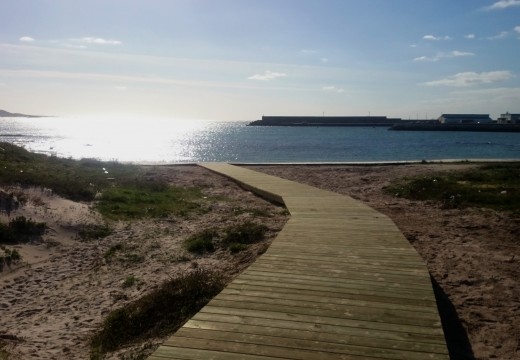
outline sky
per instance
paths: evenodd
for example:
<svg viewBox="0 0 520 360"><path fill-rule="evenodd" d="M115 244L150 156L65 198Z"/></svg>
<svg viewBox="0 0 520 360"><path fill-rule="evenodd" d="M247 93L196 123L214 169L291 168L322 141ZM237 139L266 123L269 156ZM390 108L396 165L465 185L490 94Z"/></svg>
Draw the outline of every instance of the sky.
<svg viewBox="0 0 520 360"><path fill-rule="evenodd" d="M144 116L223 120L255 120L264 115L383 115L408 119L438 118L442 113L486 113L495 118L504 112L520 113L520 0L117 0L0 0L0 109L31 114L63 116Z"/></svg>

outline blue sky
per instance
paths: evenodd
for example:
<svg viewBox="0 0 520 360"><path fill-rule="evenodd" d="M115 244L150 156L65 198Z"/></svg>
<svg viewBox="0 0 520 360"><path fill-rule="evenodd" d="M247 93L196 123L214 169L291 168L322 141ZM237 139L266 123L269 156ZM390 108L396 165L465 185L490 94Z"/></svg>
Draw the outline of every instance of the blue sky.
<svg viewBox="0 0 520 360"><path fill-rule="evenodd" d="M252 120L268 115L383 115L407 118L437 117L442 113L490 113L494 118L505 111L520 113L520 0L200 0L1 0L0 5L0 108L9 111L63 116L74 115L121 115L228 120Z"/></svg>

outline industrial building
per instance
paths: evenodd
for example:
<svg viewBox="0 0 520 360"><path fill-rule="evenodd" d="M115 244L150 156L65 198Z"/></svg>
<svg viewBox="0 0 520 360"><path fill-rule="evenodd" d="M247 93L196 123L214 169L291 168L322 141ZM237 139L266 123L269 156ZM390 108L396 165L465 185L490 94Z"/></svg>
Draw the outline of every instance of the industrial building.
<svg viewBox="0 0 520 360"><path fill-rule="evenodd" d="M443 114L438 118L438 122L442 124L488 124L493 123L493 121L488 114Z"/></svg>
<svg viewBox="0 0 520 360"><path fill-rule="evenodd" d="M504 113L506 114L501 114L497 121L498 124L520 124L520 114L512 114L508 112Z"/></svg>

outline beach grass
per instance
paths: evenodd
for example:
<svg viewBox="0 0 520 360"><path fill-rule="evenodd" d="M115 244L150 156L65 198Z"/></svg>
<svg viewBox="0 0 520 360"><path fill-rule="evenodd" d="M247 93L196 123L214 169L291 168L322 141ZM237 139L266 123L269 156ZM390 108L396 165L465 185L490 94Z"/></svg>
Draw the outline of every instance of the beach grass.
<svg viewBox="0 0 520 360"><path fill-rule="evenodd" d="M119 186L115 186L105 189L96 208L105 218L113 220L128 220L140 218L164 218L172 214L180 216L186 216L193 212L204 211L198 201L203 197L202 192L197 188L187 188L172 186L160 187L146 187L133 184L129 185L124 184Z"/></svg>
<svg viewBox="0 0 520 360"><path fill-rule="evenodd" d="M8 143L0 142L0 163L4 166L0 166L0 185L18 185L22 187L36 187L52 189L54 193L71 200L78 201L92 201L98 192L112 184L114 180L134 177L138 170L137 166L112 162L103 162L92 159L75 160L55 157L42 154L32 153L21 147Z"/></svg>
<svg viewBox="0 0 520 360"><path fill-rule="evenodd" d="M131 303L110 313L103 323L101 328L93 337L91 341L91 359L101 359L105 353L116 350L127 344L171 333L177 330L188 319L196 313L214 296L224 288L224 283L218 273L202 269L198 269L163 283L159 288Z"/></svg>
<svg viewBox="0 0 520 360"><path fill-rule="evenodd" d="M451 172L440 172L428 175L401 179L384 188L385 193L414 200L431 200L441 202L444 207L448 208L481 207L507 211L520 212L520 163L496 163L477 167L463 171Z"/></svg>
<svg viewBox="0 0 520 360"><path fill-rule="evenodd" d="M140 218L164 218L171 214L179 216L187 216L193 212L204 211L198 200L203 197L201 190L195 187L187 188L174 186L162 180L151 177L147 177L142 168L134 165L115 162L104 162L92 159L73 160L33 153L13 144L2 142L0 146L0 181L0 185L47 188L52 190L56 194L74 201L94 201L100 193L101 197L97 205L97 209L106 219L115 220L128 220ZM95 236L87 228L86 236Z"/></svg>
<svg viewBox="0 0 520 360"><path fill-rule="evenodd" d="M44 233L46 228L46 223L36 222L31 219L28 219L23 216L18 216L15 218L10 220L8 224L0 223L0 243L7 244L14 244L28 242L35 238L41 237Z"/></svg>

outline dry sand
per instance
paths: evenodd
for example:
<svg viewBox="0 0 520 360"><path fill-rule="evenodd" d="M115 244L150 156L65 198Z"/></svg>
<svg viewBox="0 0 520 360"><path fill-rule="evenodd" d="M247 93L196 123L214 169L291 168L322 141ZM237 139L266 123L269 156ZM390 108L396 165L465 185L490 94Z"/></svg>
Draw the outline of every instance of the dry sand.
<svg viewBox="0 0 520 360"><path fill-rule="evenodd" d="M287 219L283 210L241 189L229 180L194 166L148 167L148 175L164 177L176 185L202 187L211 211L203 215L186 219L174 216L166 221L145 220L114 223L115 232L104 240L80 241L76 235L79 227L87 223L99 223L101 219L89 204L74 203L57 197L48 191L31 190L28 204L10 216L24 215L38 221L45 221L51 228L40 243L16 246L29 264L0 273L0 341L12 355L8 359L89 359L88 339L109 312L139 297L157 287L162 281L195 267L205 267L221 271L227 280L231 279L263 252ZM352 196L391 217L425 260L432 275L451 354L454 359L520 359L520 291L518 287L520 252L519 221L508 214L484 209L443 209L434 202L415 202L382 194L381 188L394 178L439 170L450 170L472 165L427 165L376 166L258 166L253 169ZM221 250L207 256L193 256L182 249L182 241L191 234L207 227L223 227L249 219L266 224L270 230L266 240L237 255ZM147 344L140 344L110 357L145 353L162 340L156 339ZM125 244L125 251L107 260L105 254L114 244ZM124 288L122 283L131 275L137 279L136 285ZM259 217L252 214L260 211L271 215ZM2 221L8 221L4 213Z"/></svg>

